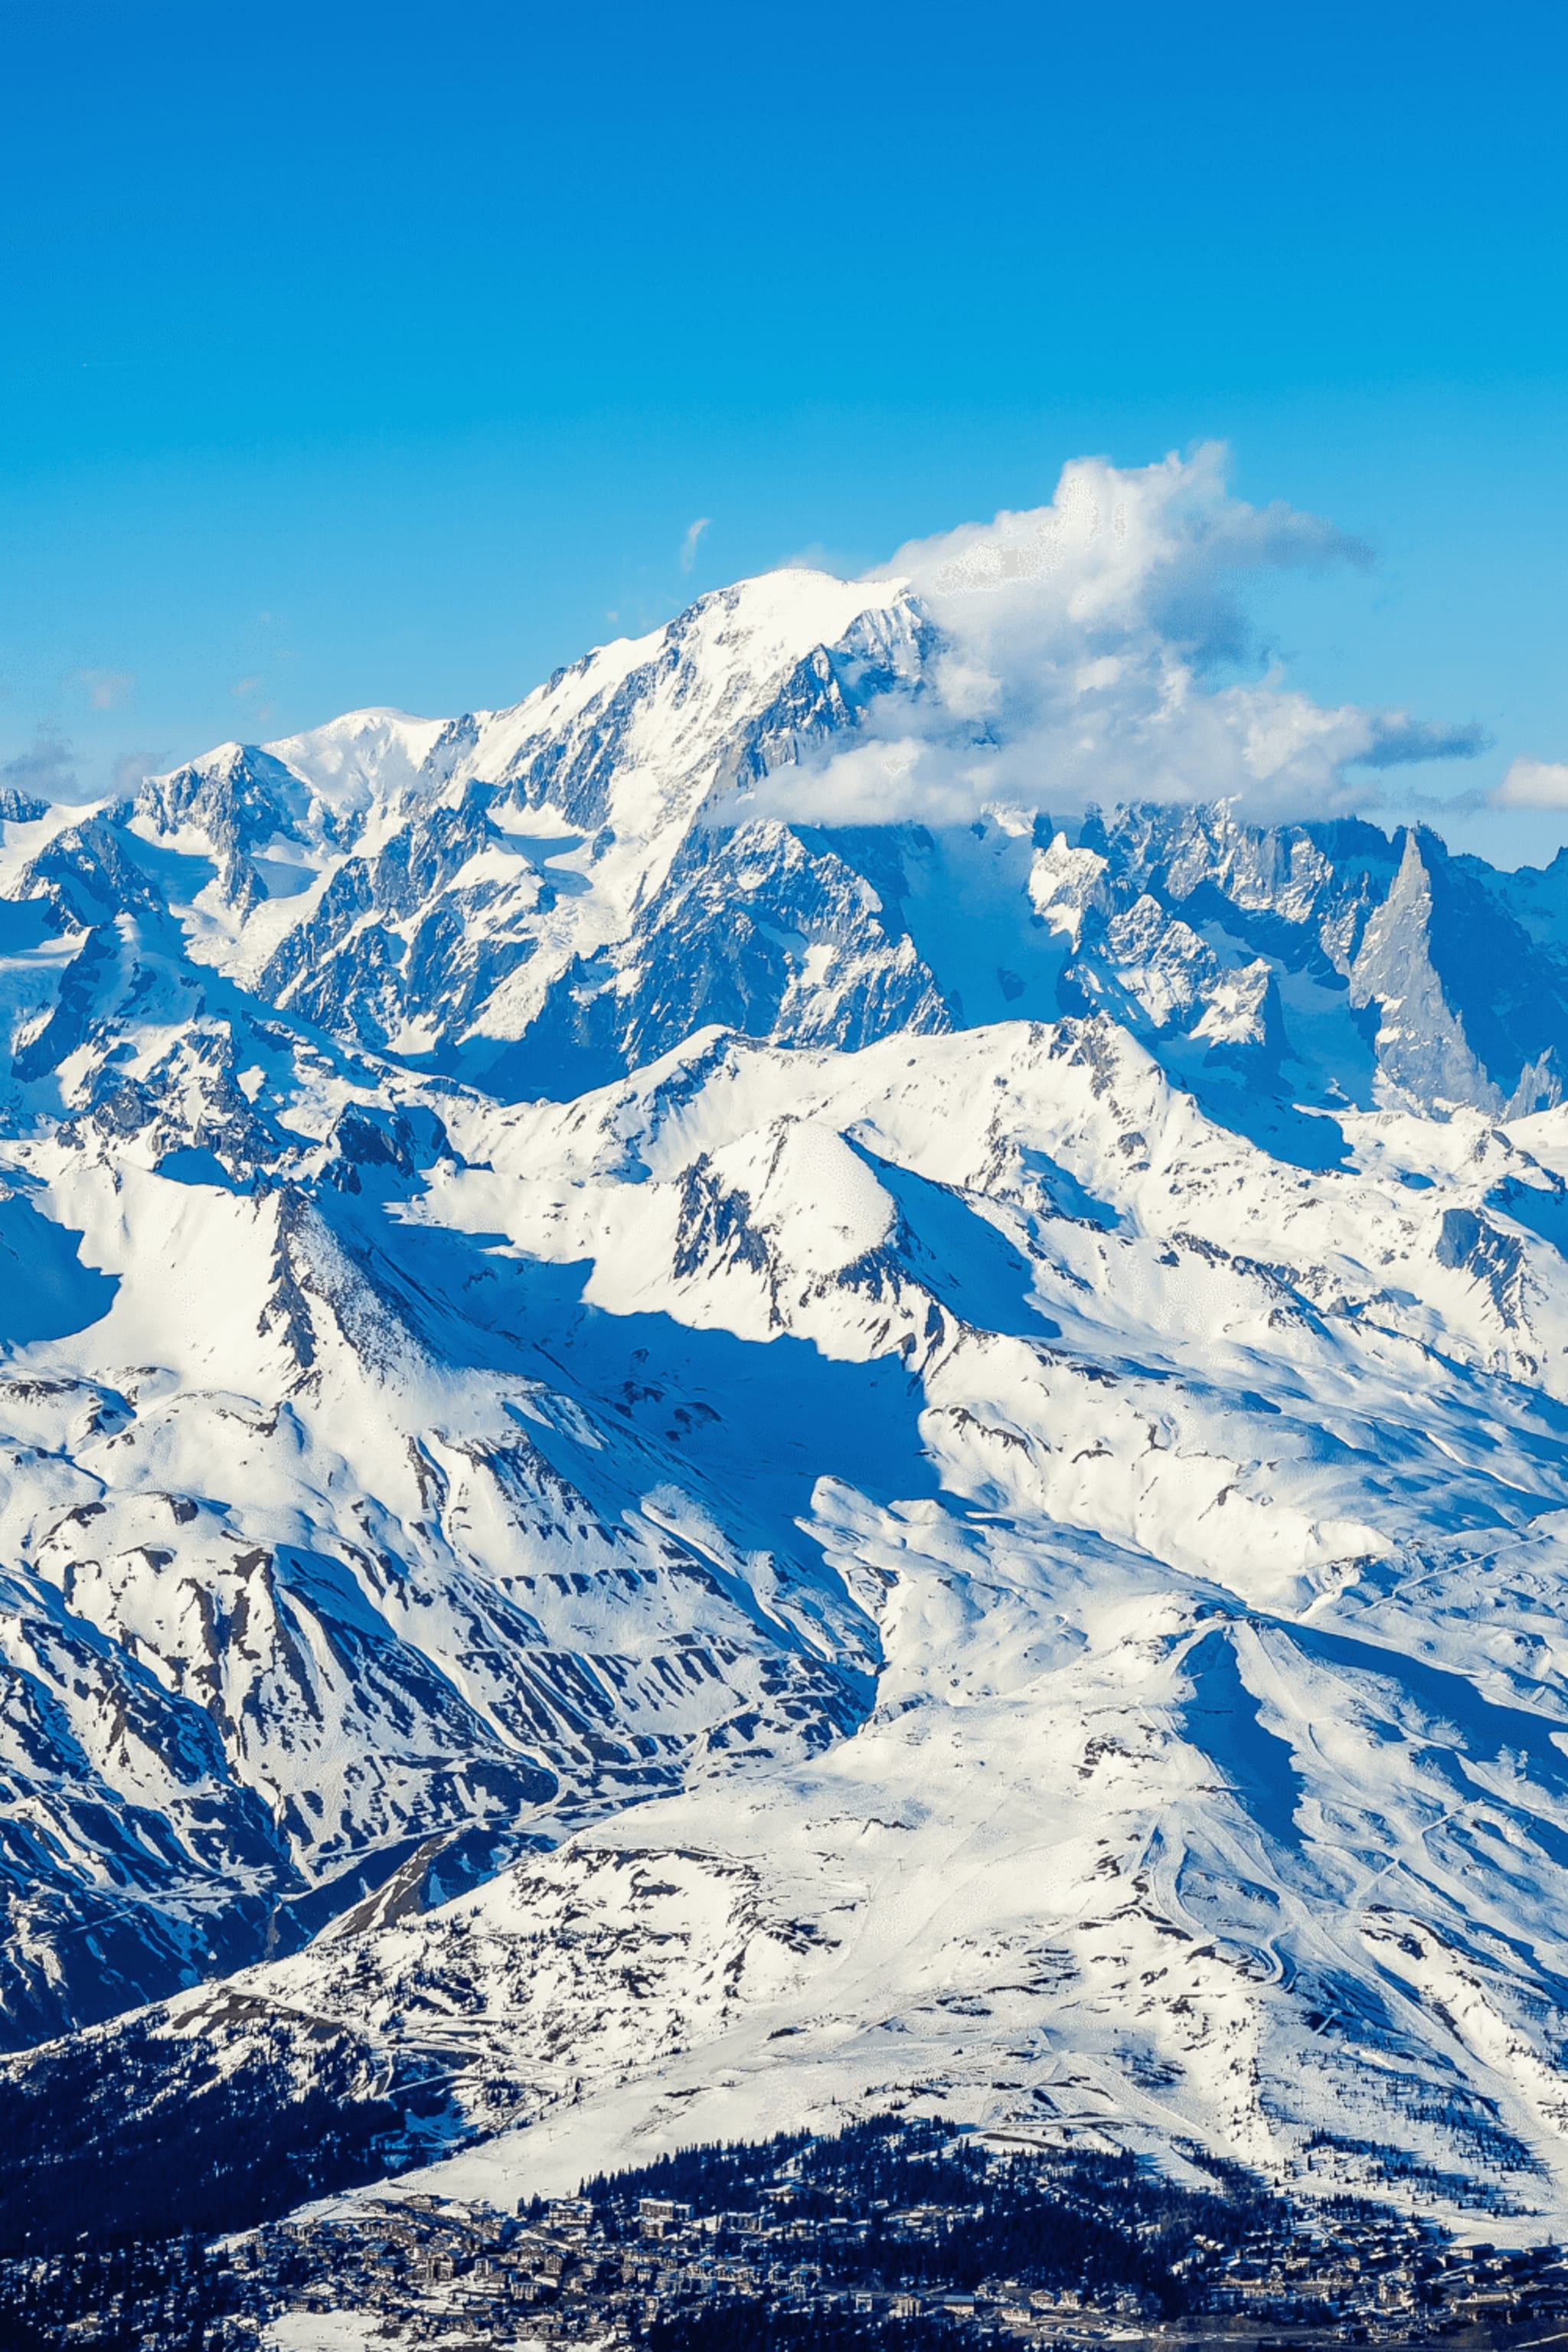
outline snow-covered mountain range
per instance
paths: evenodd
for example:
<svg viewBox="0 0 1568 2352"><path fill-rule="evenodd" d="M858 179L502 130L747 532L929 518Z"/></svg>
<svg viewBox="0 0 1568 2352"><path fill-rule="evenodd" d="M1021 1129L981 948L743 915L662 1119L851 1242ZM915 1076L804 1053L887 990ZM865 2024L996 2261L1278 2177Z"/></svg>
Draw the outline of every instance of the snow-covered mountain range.
<svg viewBox="0 0 1568 2352"><path fill-rule="evenodd" d="M1568 2196L1568 864L1504 875L1413 831L1163 794L1077 814L1037 709L1012 737L958 670L948 554L927 580L780 572L702 599L662 631L597 650L509 710L431 722L371 710L266 747L228 745L98 808L4 804L0 1146L3 1752L0 2012L16 2082L129 2081L157 2047L158 2103L215 2101L263 2059L280 2099L331 2073L346 2104L419 2085L408 2129L467 2180L548 2186L665 2145L922 2099L980 2123L1189 2152L1558 2218ZM1268 730L1234 688L1206 694L1219 726ZM91 2149L92 2100L61 2120L62 2154Z"/></svg>

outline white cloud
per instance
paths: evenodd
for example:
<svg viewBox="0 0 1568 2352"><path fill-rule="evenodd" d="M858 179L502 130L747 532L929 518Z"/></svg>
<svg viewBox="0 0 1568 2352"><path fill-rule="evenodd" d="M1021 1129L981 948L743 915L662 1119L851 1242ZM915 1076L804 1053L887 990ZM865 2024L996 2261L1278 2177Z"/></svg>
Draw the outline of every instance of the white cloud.
<svg viewBox="0 0 1568 2352"><path fill-rule="evenodd" d="M682 540L679 559L681 571L689 574L694 567L699 542L702 535L710 526L710 519L704 517L696 520L689 527Z"/></svg>
<svg viewBox="0 0 1568 2352"><path fill-rule="evenodd" d="M1325 709L1274 674L1247 678L1259 665L1243 595L1247 574L1280 567L1366 562L1366 551L1325 521L1277 504L1258 509L1228 495L1223 449L1211 446L1135 471L1088 458L1066 466L1051 504L909 544L869 578L906 582L937 627L940 648L921 695L890 694L873 705L858 745L817 767L778 772L732 812L781 814L822 822L962 821L996 802L1066 814L1093 802L1238 799L1249 814L1271 818L1334 813L1367 804L1376 789L1346 769L1471 754L1485 746L1483 732L1348 705Z"/></svg>
<svg viewBox="0 0 1568 2352"><path fill-rule="evenodd" d="M1568 809L1568 763L1547 761L1522 756L1515 758L1492 796L1492 805L1505 808Z"/></svg>
<svg viewBox="0 0 1568 2352"><path fill-rule="evenodd" d="M883 570L884 576L907 575L938 619L973 641L1004 649L1067 637L1119 644L1145 632L1203 665L1247 650L1248 633L1230 581L1241 570L1347 560L1364 562L1367 551L1331 524L1278 503L1258 510L1227 495L1224 448L1210 443L1184 460L1173 455L1147 468L1122 471L1100 459L1075 460L1064 467L1052 504L906 545Z"/></svg>

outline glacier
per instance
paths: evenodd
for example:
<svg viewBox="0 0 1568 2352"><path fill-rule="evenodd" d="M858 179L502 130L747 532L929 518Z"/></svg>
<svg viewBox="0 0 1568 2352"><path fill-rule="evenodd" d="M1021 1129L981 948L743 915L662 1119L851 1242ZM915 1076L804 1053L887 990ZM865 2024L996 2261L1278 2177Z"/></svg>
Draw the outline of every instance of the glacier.
<svg viewBox="0 0 1568 2352"><path fill-rule="evenodd" d="M229 744L97 806L5 799L0 890L4 1785L0 1799L0 2024L14 2086L97 2085L59 2114L61 2165L91 2165L104 2104L147 2094L148 2134L240 2082L408 2107L384 2165L473 2194L553 2189L673 2145L912 2105L1063 2145L1133 2147L1177 2168L1215 2150L1281 2180L1331 2180L1539 2231L1568 2208L1568 860L1512 875L1353 815L1252 816L1233 795L1079 807L1008 775L971 808L823 819L835 762L953 722L952 631L921 583L784 570L703 598L662 630L595 651L510 709L429 721L373 709L267 746Z"/></svg>

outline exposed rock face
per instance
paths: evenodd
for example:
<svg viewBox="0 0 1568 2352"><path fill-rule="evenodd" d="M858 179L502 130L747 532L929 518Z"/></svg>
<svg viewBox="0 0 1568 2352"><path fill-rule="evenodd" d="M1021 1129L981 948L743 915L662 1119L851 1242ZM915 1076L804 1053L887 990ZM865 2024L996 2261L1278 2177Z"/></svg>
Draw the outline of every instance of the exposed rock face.
<svg viewBox="0 0 1568 2352"><path fill-rule="evenodd" d="M365 2106L364 2147L385 2146L409 2084L426 2146L528 2124L484 2161L573 2176L635 2137L714 2137L899 2095L990 2122L1213 2146L1291 2169L1330 2146L1345 2177L1376 2180L1379 2147L1441 2198L1462 2177L1523 2208L1560 2210L1568 1934L1563 1414L1568 1411L1568 880L1508 876L1358 823L1258 829L1224 808L1128 810L1068 826L1014 806L947 829L792 822L781 782L920 706L940 649L907 593L793 572L704 599L666 631L589 656L512 710L426 722L373 711L268 748L228 746L92 813L5 803L0 1183L1 2037L89 2033L59 2079L110 2081L116 2034L161 2099L262 2081Z"/></svg>
<svg viewBox="0 0 1568 2352"><path fill-rule="evenodd" d="M1465 1103L1517 1115L1551 1106L1563 1097L1563 1071L1568 1065L1568 1010L1564 1007L1560 958L1544 959L1492 892L1448 857L1434 836L1410 831L1392 890L1370 919L1349 981L1352 1004L1378 1004L1383 1017L1375 1044L1386 1097L1433 1110Z"/></svg>

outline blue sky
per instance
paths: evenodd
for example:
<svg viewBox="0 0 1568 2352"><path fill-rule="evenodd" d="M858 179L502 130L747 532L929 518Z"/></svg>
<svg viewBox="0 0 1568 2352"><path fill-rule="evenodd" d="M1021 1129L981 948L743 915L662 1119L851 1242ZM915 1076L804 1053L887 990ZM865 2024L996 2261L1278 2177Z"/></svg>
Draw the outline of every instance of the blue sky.
<svg viewBox="0 0 1568 2352"><path fill-rule="evenodd" d="M272 736L371 701L433 712L509 701L592 642L662 619L694 593L804 551L858 570L910 537L1048 498L1064 459L1096 451L1127 466L1218 436L1242 497L1314 509L1373 546L1371 569L1280 577L1258 614L1291 679L1329 701L1352 698L1488 728L1496 747L1478 761L1402 772L1394 787L1479 800L1516 756L1568 761L1568 208L1562 121L1568 18L1549 5L1079 6L630 7L222 0L5 1L4 298L0 305L0 761L65 740L83 785L100 786L121 761L163 765L226 736ZM1568 840L1568 811L1439 820L1453 839L1513 862Z"/></svg>

